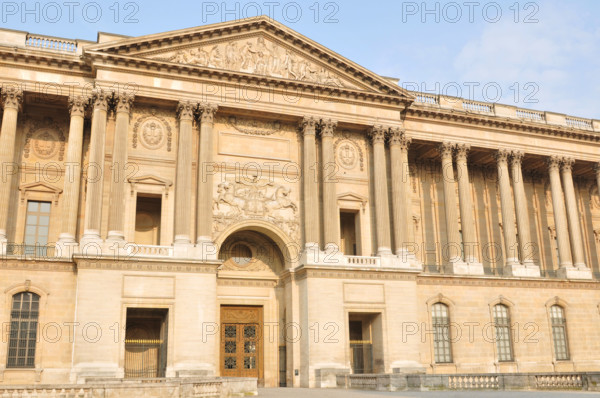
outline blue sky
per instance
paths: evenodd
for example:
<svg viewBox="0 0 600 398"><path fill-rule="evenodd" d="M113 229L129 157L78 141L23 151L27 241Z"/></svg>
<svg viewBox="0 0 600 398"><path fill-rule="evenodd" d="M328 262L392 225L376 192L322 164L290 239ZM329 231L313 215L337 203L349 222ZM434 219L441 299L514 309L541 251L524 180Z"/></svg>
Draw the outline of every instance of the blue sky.
<svg viewBox="0 0 600 398"><path fill-rule="evenodd" d="M406 1L330 1L326 0L294 1L279 0L235 1L145 1L112 0L108 1L58 0L54 2L38 1L1 1L1 27L61 37L95 40L98 30L132 36L155 33L264 14L268 15L359 64L379 74L398 78L406 88L509 104L521 107L558 112L578 116L600 119L600 2L596 0L570 2L550 0L526 1Z"/></svg>

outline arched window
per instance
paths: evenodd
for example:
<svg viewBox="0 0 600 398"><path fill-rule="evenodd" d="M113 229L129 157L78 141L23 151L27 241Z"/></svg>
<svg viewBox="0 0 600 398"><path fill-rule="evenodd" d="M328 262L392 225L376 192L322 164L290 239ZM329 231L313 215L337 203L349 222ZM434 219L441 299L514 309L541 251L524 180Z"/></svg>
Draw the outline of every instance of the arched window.
<svg viewBox="0 0 600 398"><path fill-rule="evenodd" d="M496 304L493 309L494 324L495 326L498 361L513 361L513 356L511 326L509 308L502 304Z"/></svg>
<svg viewBox="0 0 600 398"><path fill-rule="evenodd" d="M432 307L432 321L434 332L434 359L436 363L452 363L452 358L450 332L450 325L449 310L447 305L437 302Z"/></svg>
<svg viewBox="0 0 600 398"><path fill-rule="evenodd" d="M22 292L13 295L9 340L7 363L7 368L31 368L35 367L35 356L39 311L40 296L34 293L28 292Z"/></svg>
<svg viewBox="0 0 600 398"><path fill-rule="evenodd" d="M564 309L558 305L553 305L550 309L551 324L556 360L568 360L569 356L568 341L566 325L566 320L564 314Z"/></svg>

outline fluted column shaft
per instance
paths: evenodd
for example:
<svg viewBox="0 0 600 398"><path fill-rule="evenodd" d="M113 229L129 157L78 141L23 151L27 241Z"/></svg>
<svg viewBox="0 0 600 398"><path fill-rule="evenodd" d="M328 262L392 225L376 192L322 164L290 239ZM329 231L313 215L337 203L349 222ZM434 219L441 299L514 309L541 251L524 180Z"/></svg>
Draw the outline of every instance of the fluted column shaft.
<svg viewBox="0 0 600 398"><path fill-rule="evenodd" d="M178 104L177 110L179 122L179 127L177 157L175 193L175 203L174 244L191 244L190 234L192 201L192 169L193 147L193 125L194 113L198 105L189 101L183 101Z"/></svg>
<svg viewBox="0 0 600 398"><path fill-rule="evenodd" d="M441 158L442 176L444 197L446 230L448 249L448 259L450 263L462 260L460 248L461 244L458 226L458 219L456 197L456 189L454 176L453 159L453 154L454 144L447 142L443 142L438 148Z"/></svg>
<svg viewBox="0 0 600 398"><path fill-rule="evenodd" d="M16 165L13 165L15 146L15 142L17 127L18 114L23 98L23 94L21 90L15 87L10 87L2 90L1 97L4 110L2 120L2 125L0 131L0 241L7 241L7 227L10 196L10 192L14 175L16 171Z"/></svg>
<svg viewBox="0 0 600 398"><path fill-rule="evenodd" d="M518 151L512 151L511 156L511 166L516 217L517 219L517 227L519 238L520 251L523 264L533 264L533 250L534 246L531 238L530 229L529 217L527 205L527 200L525 192L522 171L522 163L523 153Z"/></svg>
<svg viewBox="0 0 600 398"><path fill-rule="evenodd" d="M127 143L131 108L134 98L131 94L122 93L116 96L116 115L115 130L113 144L111 186L109 204L108 233L107 239L112 240L124 240L125 202L125 176L127 157Z"/></svg>
<svg viewBox="0 0 600 398"><path fill-rule="evenodd" d="M213 157L213 138L214 116L218 108L215 104L201 104L199 108L201 113L200 120L200 142L198 156L198 163L197 184L198 188L197 201L197 236L196 243L199 244L203 242L212 242L212 225L213 177L214 170Z"/></svg>
<svg viewBox="0 0 600 398"><path fill-rule="evenodd" d="M89 104L89 98L81 96L74 96L69 98L70 116L70 124L67 147L65 176L62 202L61 225L61 232L59 238L59 242L70 243L76 243L76 237L75 236L79 211L78 207L81 181L81 169L83 138L84 120L85 107Z"/></svg>
<svg viewBox="0 0 600 398"><path fill-rule="evenodd" d="M339 212L337 202L337 176L331 171L335 171L335 164L333 138L337 122L330 119L322 121L321 128L322 160L323 165L322 170L323 185L324 229L325 250L329 248L339 251L340 241L340 229Z"/></svg>
<svg viewBox="0 0 600 398"><path fill-rule="evenodd" d="M93 95L92 102L93 109L90 142L90 151L87 178L86 207L85 212L84 233L83 238L96 240L101 239L100 235L103 191L103 179L106 129L109 97L113 94L100 90L96 90Z"/></svg>
<svg viewBox="0 0 600 398"><path fill-rule="evenodd" d="M395 254L400 255L407 251L407 245L414 243L414 235L412 225L411 209L410 180L408 157L408 148L411 141L402 129L398 128L393 128L390 133L390 151L391 173L392 195L393 225L395 248Z"/></svg>
<svg viewBox="0 0 600 398"><path fill-rule="evenodd" d="M385 141L388 130L382 126L374 126L370 133L373 144L373 161L375 213L377 240L377 255L387 255L392 254L391 249L391 240L389 210L388 193L386 165L385 146Z"/></svg>
<svg viewBox="0 0 600 398"><path fill-rule="evenodd" d="M556 156L553 156L548 159L549 175L551 190L557 242L558 249L561 267L571 267L572 265L570 243L568 231L568 225L562 188L561 189L560 168L560 158Z"/></svg>
<svg viewBox="0 0 600 398"><path fill-rule="evenodd" d="M317 209L319 204L318 195L317 179L316 138L316 127L317 121L312 117L306 117L301 121L301 126L303 134L303 184L304 192L305 246L319 247L319 213Z"/></svg>
<svg viewBox="0 0 600 398"><path fill-rule="evenodd" d="M584 249L578 208L573 181L572 172L572 166L574 163L574 159L570 158L562 158L562 178L569 228L574 266L581 268L582 267L586 267Z"/></svg>
<svg viewBox="0 0 600 398"><path fill-rule="evenodd" d="M464 144L458 144L456 150L456 161L458 181L459 199L459 205L461 217L461 224L463 239L464 260L468 263L478 263L476 246L477 241L474 218L470 183L467 162L468 152L471 146Z"/></svg>
<svg viewBox="0 0 600 398"><path fill-rule="evenodd" d="M501 210L504 236L505 252L505 265L514 265L519 264L519 260L515 224L515 216L511 194L510 182L508 164L509 151L505 150L499 150L496 154L499 188L500 194Z"/></svg>

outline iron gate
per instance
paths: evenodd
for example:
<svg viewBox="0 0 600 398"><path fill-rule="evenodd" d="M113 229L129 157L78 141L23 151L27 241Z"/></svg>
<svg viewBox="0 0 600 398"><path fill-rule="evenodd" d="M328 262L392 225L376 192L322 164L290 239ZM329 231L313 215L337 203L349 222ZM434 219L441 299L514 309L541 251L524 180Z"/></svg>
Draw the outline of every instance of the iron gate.
<svg viewBox="0 0 600 398"><path fill-rule="evenodd" d="M164 377L160 373L160 356L163 340L137 339L125 340L125 364L124 368L125 374L125 378L149 378Z"/></svg>

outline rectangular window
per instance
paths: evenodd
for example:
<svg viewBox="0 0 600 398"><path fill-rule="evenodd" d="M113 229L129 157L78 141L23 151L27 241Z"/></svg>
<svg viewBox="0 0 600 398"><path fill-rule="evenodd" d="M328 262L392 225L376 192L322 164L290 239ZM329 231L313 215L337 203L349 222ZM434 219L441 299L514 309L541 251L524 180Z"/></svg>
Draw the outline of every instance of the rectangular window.
<svg viewBox="0 0 600 398"><path fill-rule="evenodd" d="M35 357L39 310L39 297L36 293L24 292L13 295L11 317L9 340L7 360L7 368L33 368L35 365Z"/></svg>
<svg viewBox="0 0 600 398"><path fill-rule="evenodd" d="M24 240L24 254L28 255L43 256L47 256L47 249L49 233L49 227L51 206L51 202L37 201L27 201L27 209Z"/></svg>
<svg viewBox="0 0 600 398"><path fill-rule="evenodd" d="M437 303L432 306L432 321L434 332L434 359L436 363L452 363L452 357L450 335L450 323L448 307L445 304Z"/></svg>
<svg viewBox="0 0 600 398"><path fill-rule="evenodd" d="M160 245L161 222L161 214L162 200L160 196L138 196L136 202L135 243L141 245Z"/></svg>
<svg viewBox="0 0 600 398"><path fill-rule="evenodd" d="M566 326L566 321L564 314L563 308L557 305L553 305L550 310L551 314L552 331L553 337L554 342L555 354L557 360L569 360L569 355L567 335Z"/></svg>
<svg viewBox="0 0 600 398"><path fill-rule="evenodd" d="M340 252L346 255L358 255L357 242L357 219L358 215L356 212L352 212L340 211L340 238L341 243Z"/></svg>
<svg viewBox="0 0 600 398"><path fill-rule="evenodd" d="M512 361L513 359L511 329L509 312L508 308L504 305L499 304L494 306L494 318L496 334L496 343L498 354L498 361Z"/></svg>

